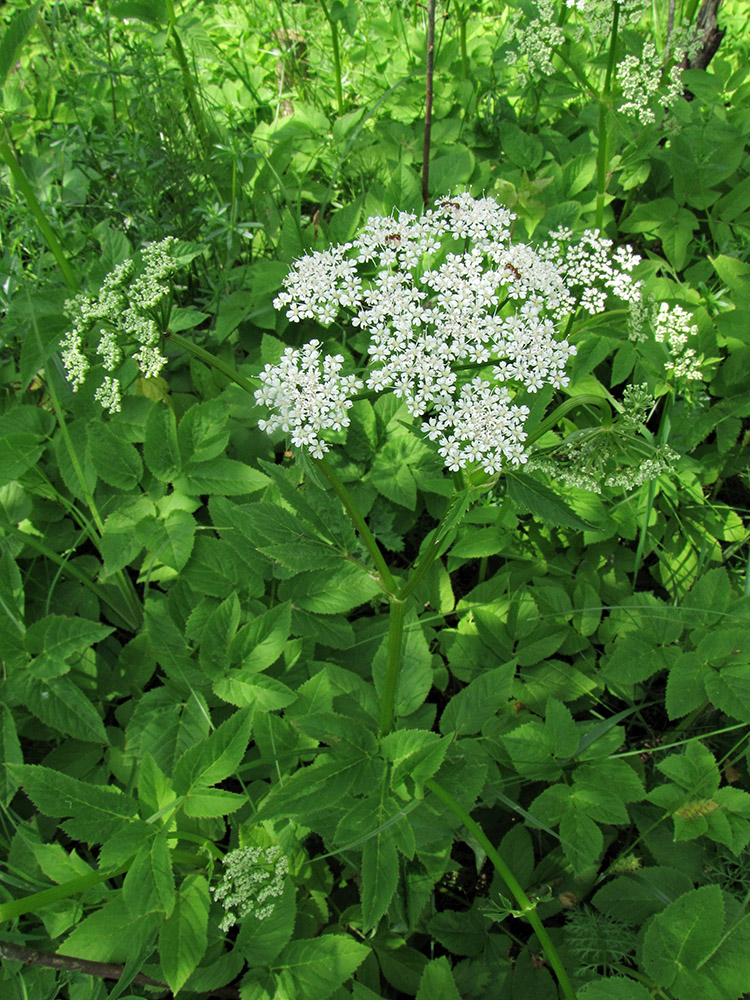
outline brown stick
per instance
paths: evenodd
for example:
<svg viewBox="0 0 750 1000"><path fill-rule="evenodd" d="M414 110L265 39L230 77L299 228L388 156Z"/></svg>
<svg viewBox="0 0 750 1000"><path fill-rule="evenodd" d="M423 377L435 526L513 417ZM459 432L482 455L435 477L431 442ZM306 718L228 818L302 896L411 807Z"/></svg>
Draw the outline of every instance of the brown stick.
<svg viewBox="0 0 750 1000"><path fill-rule="evenodd" d="M435 22L435 12L436 0L429 0L428 5L427 63L426 68L426 91L425 122L422 175L422 197L425 208L429 201L429 167L433 94L434 46Z"/></svg>
<svg viewBox="0 0 750 1000"><path fill-rule="evenodd" d="M120 980L125 966L87 960L35 950L8 942L0 942L0 958L6 961L17 961L27 965L36 965L61 970L76 971L99 978ZM208 991L202 991L212 997L223 998L227 1000L241 1000L239 991L231 987L223 987ZM142 973L137 973L133 979L133 983L148 985L169 990L168 986L157 981Z"/></svg>
<svg viewBox="0 0 750 1000"><path fill-rule="evenodd" d="M702 39L702 45L700 51L688 62L688 67L692 69L701 69L705 70L716 52L727 30L718 27L718 9L722 0L704 0L698 13L696 21L696 28Z"/></svg>

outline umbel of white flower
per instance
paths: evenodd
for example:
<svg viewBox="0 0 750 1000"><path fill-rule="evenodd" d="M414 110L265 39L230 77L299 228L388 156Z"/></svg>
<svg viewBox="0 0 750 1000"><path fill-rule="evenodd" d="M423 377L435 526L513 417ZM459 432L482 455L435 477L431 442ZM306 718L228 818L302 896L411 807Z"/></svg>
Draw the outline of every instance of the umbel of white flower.
<svg viewBox="0 0 750 1000"><path fill-rule="evenodd" d="M220 884L211 890L214 899L222 904L225 914L220 924L220 928L224 933L240 919L251 916L261 920L267 918L273 911L276 899L283 893L284 879L288 871L288 859L282 855L280 846L273 845L266 848L248 846L228 852L223 859L223 874Z"/></svg>
<svg viewBox="0 0 750 1000"><path fill-rule="evenodd" d="M131 357L135 359L144 378L157 377L166 362L158 347L159 330L151 314L170 291L167 280L180 266L172 251L177 241L171 236L157 243L146 244L141 251L143 271L134 277L135 263L129 259L118 265L106 276L97 295L80 294L65 302L65 311L71 321L71 328L61 342L62 361L74 392L82 385L92 366L87 353L87 341L95 339L98 362L107 373L95 393L95 399L112 414L121 409L121 389L119 381L112 374L122 362L125 351L138 347Z"/></svg>
<svg viewBox="0 0 750 1000"><path fill-rule="evenodd" d="M259 425L270 433L281 429L318 459L330 449L324 432L346 428L353 395L365 385L372 391L390 391L403 401L453 472L477 462L490 474L526 462L524 422L529 408L515 401L521 391L534 393L546 385L567 387L566 364L576 349L558 333L578 307L592 314L604 311L610 294L628 303L640 300L640 286L630 273L640 259L627 247L613 250L613 243L591 230L574 240L569 230L558 230L539 248L512 241L513 214L489 197L477 199L465 193L440 200L421 216L403 212L386 217L371 217L354 241L304 256L294 264L274 305L295 322L314 320L325 326L340 317L369 334L367 381L342 373L342 356L322 357L317 339L300 349L287 348L279 365L266 365L255 400L268 407L271 415Z"/></svg>

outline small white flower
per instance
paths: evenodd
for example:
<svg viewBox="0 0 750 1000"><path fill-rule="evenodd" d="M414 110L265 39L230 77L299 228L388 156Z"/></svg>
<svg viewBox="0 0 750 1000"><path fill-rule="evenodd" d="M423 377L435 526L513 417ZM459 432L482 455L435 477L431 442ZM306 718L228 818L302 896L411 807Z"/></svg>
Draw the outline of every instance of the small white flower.
<svg viewBox="0 0 750 1000"><path fill-rule="evenodd" d="M221 902L226 913L219 928L225 933L240 919L250 916L262 921L273 912L275 901L283 892L285 876L288 872L288 860L281 852L281 846L273 845L267 848L246 847L233 850L226 854L222 862L224 871L220 884L211 890L214 899Z"/></svg>

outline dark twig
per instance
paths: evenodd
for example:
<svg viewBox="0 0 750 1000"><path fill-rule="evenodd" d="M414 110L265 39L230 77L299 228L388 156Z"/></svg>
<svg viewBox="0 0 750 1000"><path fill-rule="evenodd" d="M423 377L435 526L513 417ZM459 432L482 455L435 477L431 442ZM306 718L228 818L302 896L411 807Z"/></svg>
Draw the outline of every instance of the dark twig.
<svg viewBox="0 0 750 1000"><path fill-rule="evenodd" d="M429 168L433 90L434 48L435 22L435 12L436 0L429 0L427 9L428 15L426 82L425 126L424 137L422 176L422 197L425 208L429 201Z"/></svg>
<svg viewBox="0 0 750 1000"><path fill-rule="evenodd" d="M36 965L53 969L79 972L99 978L119 980L123 974L124 966L120 965L86 960L42 951L38 951L8 942L0 942L0 958L4 961L17 961L27 965ZM224 998L228 1000L241 1000L239 991L231 987L223 987L203 992L209 997ZM132 981L137 984L142 984L169 990L167 985L159 982L142 973L137 973Z"/></svg>

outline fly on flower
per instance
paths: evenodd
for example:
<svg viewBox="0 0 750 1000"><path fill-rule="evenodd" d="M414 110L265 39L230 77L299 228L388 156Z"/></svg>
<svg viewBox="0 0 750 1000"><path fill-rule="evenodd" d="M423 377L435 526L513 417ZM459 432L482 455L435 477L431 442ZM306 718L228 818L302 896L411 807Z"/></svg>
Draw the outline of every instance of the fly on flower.
<svg viewBox="0 0 750 1000"><path fill-rule="evenodd" d="M270 433L280 429L291 436L292 443L319 458L330 448L324 434L348 426L352 396L364 387L373 392L390 392L402 400L452 472L477 463L491 475L526 462L524 421L530 413L522 399L548 385L560 389L570 382L564 369L576 351L562 333L569 317L581 308L593 314L604 310L610 294L628 303L640 299L640 286L631 273L639 258L628 248L615 249L595 230L575 239L569 231L560 231L538 248L512 242L513 214L490 197L476 198L465 192L441 201L421 216L403 212L387 217L371 217L354 241L303 257L295 263L274 303L293 322L312 318L326 326L338 319L369 335L364 382L353 374L343 375L343 356L321 358L317 339L301 349L288 348L278 366L266 365L256 397L272 414L259 425Z"/></svg>

